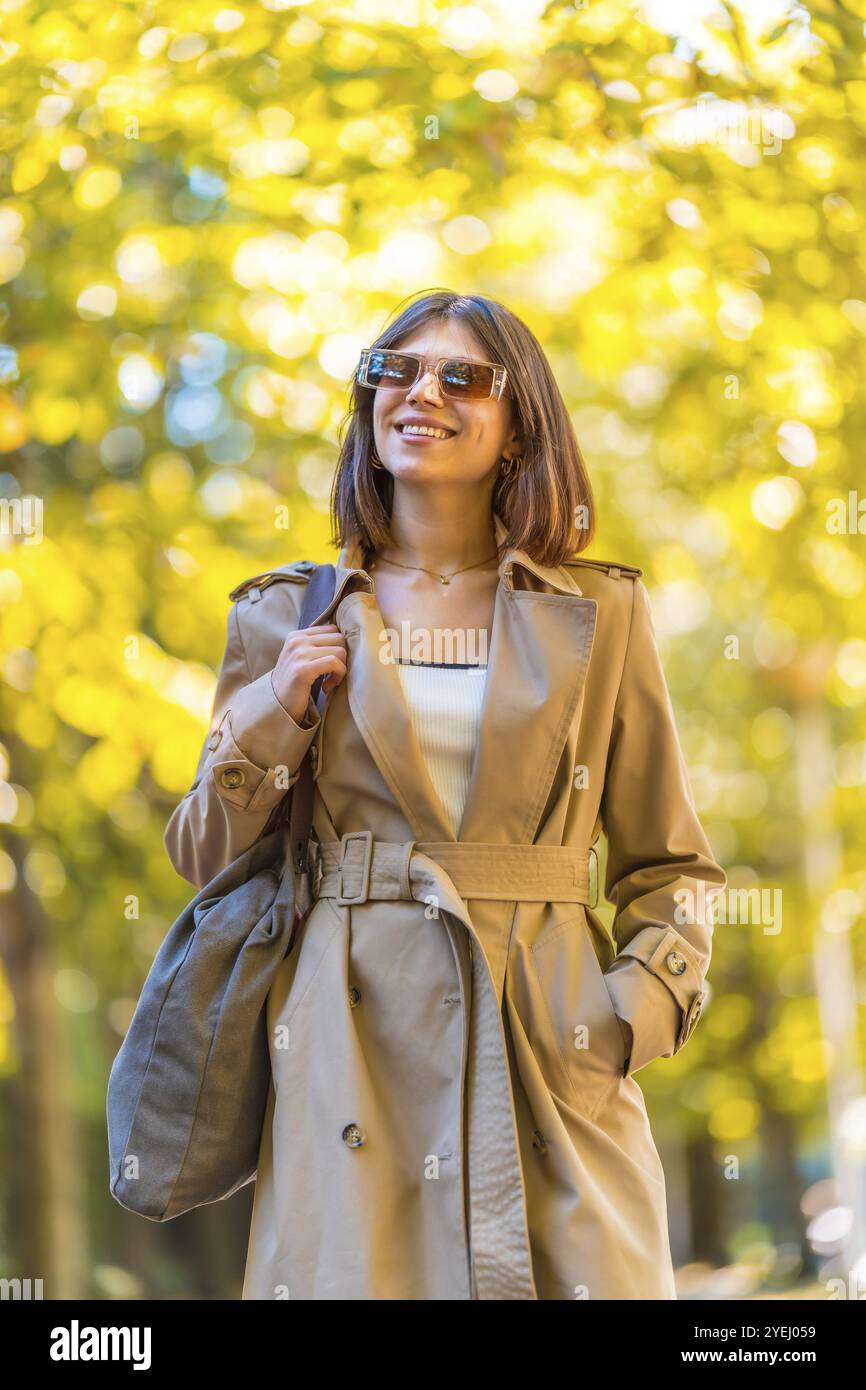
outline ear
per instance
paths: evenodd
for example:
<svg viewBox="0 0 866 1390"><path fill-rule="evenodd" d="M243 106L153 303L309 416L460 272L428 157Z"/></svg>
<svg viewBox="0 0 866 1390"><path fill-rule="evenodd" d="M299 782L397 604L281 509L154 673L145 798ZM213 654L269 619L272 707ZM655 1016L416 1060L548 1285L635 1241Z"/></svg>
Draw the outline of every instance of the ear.
<svg viewBox="0 0 866 1390"><path fill-rule="evenodd" d="M516 428L513 428L506 442L507 446L513 447L518 455L522 455L524 451L522 442L519 434Z"/></svg>

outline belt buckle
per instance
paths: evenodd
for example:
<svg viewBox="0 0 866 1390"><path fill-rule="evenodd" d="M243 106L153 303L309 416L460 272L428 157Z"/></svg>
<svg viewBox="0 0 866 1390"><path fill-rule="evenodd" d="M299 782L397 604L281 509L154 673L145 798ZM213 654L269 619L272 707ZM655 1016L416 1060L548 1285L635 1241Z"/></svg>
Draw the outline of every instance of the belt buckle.
<svg viewBox="0 0 866 1390"><path fill-rule="evenodd" d="M336 905L340 906L361 904L367 901L368 897L372 858L373 832L369 829L360 831L346 832L341 837L341 859L337 872L337 892L335 896ZM354 840L365 840L365 856L363 864L361 891L353 896L343 896L343 870L348 842Z"/></svg>

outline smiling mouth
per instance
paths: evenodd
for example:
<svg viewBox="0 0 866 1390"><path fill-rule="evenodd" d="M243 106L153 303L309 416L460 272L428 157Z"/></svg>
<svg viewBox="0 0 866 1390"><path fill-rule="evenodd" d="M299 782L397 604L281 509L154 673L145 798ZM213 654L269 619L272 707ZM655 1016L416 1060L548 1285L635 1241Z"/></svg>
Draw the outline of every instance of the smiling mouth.
<svg viewBox="0 0 866 1390"><path fill-rule="evenodd" d="M441 427L425 426L413 424L398 425L394 427L402 434L409 436L424 436L442 439L452 438L456 431Z"/></svg>

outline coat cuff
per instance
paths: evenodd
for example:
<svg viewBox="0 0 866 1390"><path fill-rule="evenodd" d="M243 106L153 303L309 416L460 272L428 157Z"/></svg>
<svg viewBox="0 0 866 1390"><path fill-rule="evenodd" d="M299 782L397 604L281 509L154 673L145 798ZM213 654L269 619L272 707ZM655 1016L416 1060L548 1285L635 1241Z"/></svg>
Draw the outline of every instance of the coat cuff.
<svg viewBox="0 0 866 1390"><path fill-rule="evenodd" d="M630 1026L632 1037L632 1050L623 1075L628 1076L661 1056L672 1056L685 1044L697 1023L707 996L701 964L693 947L674 928L648 927L638 933L618 954L605 976L615 1013Z"/></svg>
<svg viewBox="0 0 866 1390"><path fill-rule="evenodd" d="M299 725L280 703L274 691L269 671L238 692L227 712L234 742L246 759L265 771L285 768L290 778L294 777L319 730L321 718L313 702L309 701L304 724Z"/></svg>

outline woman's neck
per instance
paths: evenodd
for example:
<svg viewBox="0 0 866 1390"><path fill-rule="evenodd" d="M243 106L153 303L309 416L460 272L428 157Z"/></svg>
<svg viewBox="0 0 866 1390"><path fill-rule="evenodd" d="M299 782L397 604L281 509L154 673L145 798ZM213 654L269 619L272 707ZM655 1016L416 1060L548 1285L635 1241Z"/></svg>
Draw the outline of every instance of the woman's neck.
<svg viewBox="0 0 866 1390"><path fill-rule="evenodd" d="M391 559L412 567L420 567L446 573L498 555L490 496L476 496L453 499L438 499L425 496L419 505L412 499L402 499L400 488L395 488L390 525L390 542L378 550L381 559Z"/></svg>

